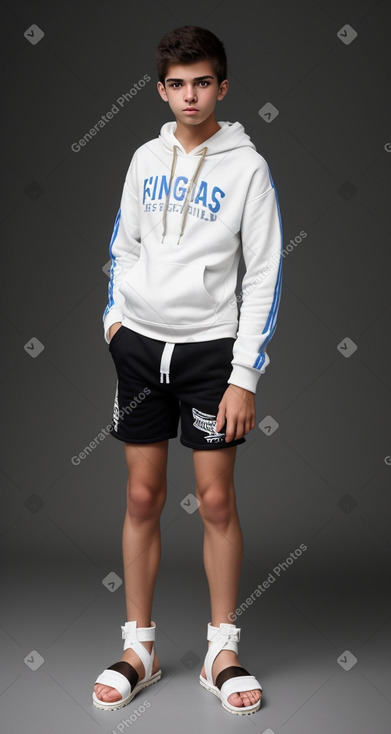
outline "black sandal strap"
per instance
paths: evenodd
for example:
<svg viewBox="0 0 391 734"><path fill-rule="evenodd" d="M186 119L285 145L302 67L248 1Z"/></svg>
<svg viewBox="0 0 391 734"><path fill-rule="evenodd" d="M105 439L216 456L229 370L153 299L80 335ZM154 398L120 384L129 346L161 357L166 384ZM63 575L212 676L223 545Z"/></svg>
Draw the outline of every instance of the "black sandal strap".
<svg viewBox="0 0 391 734"><path fill-rule="evenodd" d="M107 670L113 670L118 672L122 674L129 682L131 687L131 691L133 691L138 682L139 676L136 670L132 665L125 661L120 661L110 666Z"/></svg>
<svg viewBox="0 0 391 734"><path fill-rule="evenodd" d="M242 667L238 666L229 666L221 671L217 676L215 685L220 691L223 684L228 680L235 677L242 676L248 676L251 674L247 670Z"/></svg>

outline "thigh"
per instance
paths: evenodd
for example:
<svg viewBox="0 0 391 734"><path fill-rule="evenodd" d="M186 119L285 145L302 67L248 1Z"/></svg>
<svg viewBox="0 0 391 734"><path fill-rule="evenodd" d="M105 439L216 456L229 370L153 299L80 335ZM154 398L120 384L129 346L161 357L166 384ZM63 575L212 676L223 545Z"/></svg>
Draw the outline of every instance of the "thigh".
<svg viewBox="0 0 391 734"><path fill-rule="evenodd" d="M229 493L234 493L234 471L236 455L237 450L236 446L232 446L222 451L213 451L193 450L193 459L196 487L198 495L202 495L204 491L217 487Z"/></svg>
<svg viewBox="0 0 391 734"><path fill-rule="evenodd" d="M128 471L129 483L147 486L158 491L166 486L167 463L168 451L168 440L149 444L136 444L124 443L125 457Z"/></svg>

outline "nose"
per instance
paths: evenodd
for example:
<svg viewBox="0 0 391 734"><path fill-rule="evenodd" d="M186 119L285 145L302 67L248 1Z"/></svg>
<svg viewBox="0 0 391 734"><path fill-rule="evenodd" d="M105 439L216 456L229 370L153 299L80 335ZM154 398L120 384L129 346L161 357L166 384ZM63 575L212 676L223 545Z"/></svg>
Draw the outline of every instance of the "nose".
<svg viewBox="0 0 391 734"><path fill-rule="evenodd" d="M196 93L194 87L190 84L186 86L185 91L184 98L186 102L196 101Z"/></svg>

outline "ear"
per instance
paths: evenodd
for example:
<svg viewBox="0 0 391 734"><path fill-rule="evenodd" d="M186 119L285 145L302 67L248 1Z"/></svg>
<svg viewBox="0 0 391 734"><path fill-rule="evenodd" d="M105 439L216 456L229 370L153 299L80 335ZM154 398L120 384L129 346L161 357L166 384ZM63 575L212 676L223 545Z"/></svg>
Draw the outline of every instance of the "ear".
<svg viewBox="0 0 391 734"><path fill-rule="evenodd" d="M159 81L157 83L157 89L163 101L168 102L168 99L164 85Z"/></svg>
<svg viewBox="0 0 391 734"><path fill-rule="evenodd" d="M219 90L217 98L218 101L220 101L224 98L228 91L229 87L229 83L227 79L225 79L219 86Z"/></svg>

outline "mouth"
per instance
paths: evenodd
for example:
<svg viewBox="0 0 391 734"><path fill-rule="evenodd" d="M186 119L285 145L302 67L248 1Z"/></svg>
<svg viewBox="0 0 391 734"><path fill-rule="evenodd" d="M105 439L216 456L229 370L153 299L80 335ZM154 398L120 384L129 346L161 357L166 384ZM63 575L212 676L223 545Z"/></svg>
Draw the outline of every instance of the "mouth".
<svg viewBox="0 0 391 734"><path fill-rule="evenodd" d="M195 108L189 107L191 108L186 108L182 111L187 112L198 112L198 110L199 109Z"/></svg>

